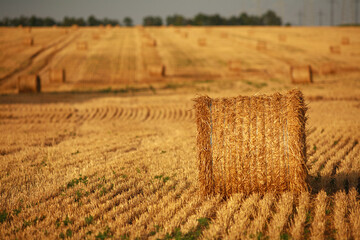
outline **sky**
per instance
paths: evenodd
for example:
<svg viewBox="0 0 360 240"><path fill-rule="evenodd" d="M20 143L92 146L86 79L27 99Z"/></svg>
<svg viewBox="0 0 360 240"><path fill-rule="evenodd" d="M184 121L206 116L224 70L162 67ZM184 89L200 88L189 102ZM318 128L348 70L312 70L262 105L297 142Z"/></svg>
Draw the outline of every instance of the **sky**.
<svg viewBox="0 0 360 240"><path fill-rule="evenodd" d="M233 15L238 15L243 12L251 14L259 15L269 10L273 10L282 18L284 23L288 22L295 25L330 25L330 2L334 1L334 23L337 24L355 22L355 0L0 0L0 18L7 17L18 17L22 15L27 16L35 15L41 17L51 17L57 20L62 20L65 16L86 18L90 15L94 15L98 18L109 18L121 21L127 16L133 19L135 24L142 24L143 17L151 15L163 17L164 22L167 15L179 14L189 17L193 17L198 13L213 14L217 13L225 17L229 17ZM322 11L322 17L318 14Z"/></svg>

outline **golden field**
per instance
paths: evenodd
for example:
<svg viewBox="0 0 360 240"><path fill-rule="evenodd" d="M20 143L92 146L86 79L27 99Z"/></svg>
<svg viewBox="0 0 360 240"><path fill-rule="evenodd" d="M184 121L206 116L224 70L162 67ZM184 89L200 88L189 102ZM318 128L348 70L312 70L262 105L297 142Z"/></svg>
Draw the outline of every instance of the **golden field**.
<svg viewBox="0 0 360 240"><path fill-rule="evenodd" d="M360 239L360 38L360 29L348 27L197 27L121 28L32 28L30 32L23 28L0 28L0 198L0 239L106 239L287 239ZM220 197L202 198L199 193L196 141L195 113L192 99L200 95L215 97L247 96L284 92L297 87L303 92L308 107L307 136L307 156L308 182L311 190L297 195L287 192L281 194L249 195L236 194L226 200ZM29 74L39 74L41 81L41 94L17 94L17 78ZM313 83L293 84L290 77L290 67L308 65L312 68ZM51 82L49 73L53 69L64 69L66 82ZM163 64L167 68L163 77L158 70ZM30 36L34 40L32 45L26 41Z"/></svg>

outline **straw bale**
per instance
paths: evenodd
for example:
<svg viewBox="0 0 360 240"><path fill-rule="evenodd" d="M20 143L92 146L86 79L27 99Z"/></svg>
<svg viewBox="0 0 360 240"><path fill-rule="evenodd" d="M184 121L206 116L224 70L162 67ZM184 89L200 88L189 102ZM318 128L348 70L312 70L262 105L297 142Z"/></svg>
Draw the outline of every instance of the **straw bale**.
<svg viewBox="0 0 360 240"><path fill-rule="evenodd" d="M331 53L336 54L340 54L341 52L340 46L330 46L329 49Z"/></svg>
<svg viewBox="0 0 360 240"><path fill-rule="evenodd" d="M228 33L222 32L220 36L222 37L220 38L228 38Z"/></svg>
<svg viewBox="0 0 360 240"><path fill-rule="evenodd" d="M143 41L143 45L149 47L156 47L157 45L157 41L153 39L144 39Z"/></svg>
<svg viewBox="0 0 360 240"><path fill-rule="evenodd" d="M286 42L287 38L285 34L279 34L278 39L280 42Z"/></svg>
<svg viewBox="0 0 360 240"><path fill-rule="evenodd" d="M267 48L267 43L264 41L258 41L257 44L256 49L260 51L268 49Z"/></svg>
<svg viewBox="0 0 360 240"><path fill-rule="evenodd" d="M28 75L18 76L17 87L18 93L27 93L34 92L34 93L42 91L41 90L41 83L39 75L35 74L32 74Z"/></svg>
<svg viewBox="0 0 360 240"><path fill-rule="evenodd" d="M337 68L335 64L333 63L325 63L320 66L320 74L325 75L335 74L337 70Z"/></svg>
<svg viewBox="0 0 360 240"><path fill-rule="evenodd" d="M152 65L147 67L147 68L149 75L154 76L164 77L166 73L166 69L165 65L161 64L163 65Z"/></svg>
<svg viewBox="0 0 360 240"><path fill-rule="evenodd" d="M26 31L24 32L31 33L32 29L31 27L24 27L23 29Z"/></svg>
<svg viewBox="0 0 360 240"><path fill-rule="evenodd" d="M182 35L183 38L188 38L188 33L187 32L183 32Z"/></svg>
<svg viewBox="0 0 360 240"><path fill-rule="evenodd" d="M349 45L350 43L350 39L347 37L342 37L341 43L343 44L341 45Z"/></svg>
<svg viewBox="0 0 360 240"><path fill-rule="evenodd" d="M85 41L79 41L81 42L77 42L77 50L87 50L88 48L88 43Z"/></svg>
<svg viewBox="0 0 360 240"><path fill-rule="evenodd" d="M292 83L311 83L313 82L312 75L312 69L310 65L305 65L307 66L293 66L290 68L290 72L291 78Z"/></svg>
<svg viewBox="0 0 360 240"><path fill-rule="evenodd" d="M66 78L65 70L63 69L51 69L49 72L49 78L50 82L60 83L64 83Z"/></svg>
<svg viewBox="0 0 360 240"><path fill-rule="evenodd" d="M33 37L27 37L23 39L23 44L27 46L33 46L34 45L34 41Z"/></svg>
<svg viewBox="0 0 360 240"><path fill-rule="evenodd" d="M73 30L76 30L80 27L76 24L73 24L72 27Z"/></svg>
<svg viewBox="0 0 360 240"><path fill-rule="evenodd" d="M228 62L228 67L230 71L241 71L242 62L239 60L232 60Z"/></svg>
<svg viewBox="0 0 360 240"><path fill-rule="evenodd" d="M206 46L207 45L206 40L205 38L199 38L198 41L198 45L201 46Z"/></svg>
<svg viewBox="0 0 360 240"><path fill-rule="evenodd" d="M292 90L283 95L277 93L269 96L263 95L250 97L242 96L230 98L212 99L206 96L202 96L194 99L195 103L197 130L197 154L199 174L198 176L200 191L203 196L209 196L219 194L226 198L235 193L242 193L246 195L256 192L262 194L269 192L279 193L286 191L297 193L309 190L306 182L307 174L306 165L306 144L305 127L307 110L302 93L298 90Z"/></svg>
<svg viewBox="0 0 360 240"><path fill-rule="evenodd" d="M94 33L93 32L92 37L94 40L99 40L100 38L100 34L98 33Z"/></svg>

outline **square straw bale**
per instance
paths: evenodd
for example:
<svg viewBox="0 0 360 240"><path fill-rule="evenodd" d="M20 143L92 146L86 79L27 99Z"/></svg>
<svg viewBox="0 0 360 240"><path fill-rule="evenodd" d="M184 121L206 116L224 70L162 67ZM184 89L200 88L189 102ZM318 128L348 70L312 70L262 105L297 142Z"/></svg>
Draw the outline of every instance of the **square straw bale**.
<svg viewBox="0 0 360 240"><path fill-rule="evenodd" d="M143 44L143 46L152 47L156 47L157 45L157 41L153 39L144 39Z"/></svg>
<svg viewBox="0 0 360 240"><path fill-rule="evenodd" d="M201 46L206 46L207 42L206 44L206 39L204 38L199 38L198 41L198 45Z"/></svg>
<svg viewBox="0 0 360 240"><path fill-rule="evenodd" d="M256 47L257 50L262 51L266 50L267 49L267 45L266 41L258 41Z"/></svg>
<svg viewBox="0 0 360 240"><path fill-rule="evenodd" d="M350 43L350 39L347 37L342 37L341 43L343 44L341 45L349 45Z"/></svg>
<svg viewBox="0 0 360 240"><path fill-rule="evenodd" d="M88 48L88 43L85 41L79 41L81 42L77 42L77 50L87 50Z"/></svg>
<svg viewBox="0 0 360 240"><path fill-rule="evenodd" d="M50 82L59 83L64 83L65 81L66 76L65 74L65 70L63 69L51 69L49 72L49 76Z"/></svg>
<svg viewBox="0 0 360 240"><path fill-rule="evenodd" d="M278 36L278 40L281 42L286 42L287 38L285 34L279 34Z"/></svg>
<svg viewBox="0 0 360 240"><path fill-rule="evenodd" d="M267 192L279 193L286 191L297 193L308 190L306 180L307 174L306 165L306 144L305 127L307 110L302 93L298 90L292 90L283 95L276 93L269 96L263 95L250 97L246 96L241 96L230 98L213 99L204 95L195 99L195 104L197 127L197 156L199 171L199 179L200 191L203 196L209 196L219 194L226 198L235 193L242 193L246 195L256 192L263 194Z"/></svg>
<svg viewBox="0 0 360 240"><path fill-rule="evenodd" d="M307 66L292 66L290 69L291 81L296 84L299 83L311 83L313 82L312 75L312 69L310 65L305 65Z"/></svg>
<svg viewBox="0 0 360 240"><path fill-rule="evenodd" d="M27 46L33 46L34 45L34 41L33 37L27 37L23 39L23 44Z"/></svg>
<svg viewBox="0 0 360 240"><path fill-rule="evenodd" d="M35 74L32 74L28 75L18 76L17 87L18 93L36 93L41 91L41 84L39 75Z"/></svg>
<svg viewBox="0 0 360 240"><path fill-rule="evenodd" d="M152 66L148 66L147 68L149 75L154 76L164 77L166 72L166 68L165 65L150 65Z"/></svg>
<svg viewBox="0 0 360 240"><path fill-rule="evenodd" d="M242 67L242 62L239 60L230 60L228 63L228 69L231 71L241 71Z"/></svg>
<svg viewBox="0 0 360 240"><path fill-rule="evenodd" d="M330 46L329 49L331 53L336 54L341 54L341 51L340 46Z"/></svg>

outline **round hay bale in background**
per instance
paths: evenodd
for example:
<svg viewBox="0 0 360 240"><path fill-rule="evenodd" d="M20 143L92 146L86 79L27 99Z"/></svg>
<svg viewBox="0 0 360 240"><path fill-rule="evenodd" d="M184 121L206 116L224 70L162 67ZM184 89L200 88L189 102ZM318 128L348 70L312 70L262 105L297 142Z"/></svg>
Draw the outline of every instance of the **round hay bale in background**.
<svg viewBox="0 0 360 240"><path fill-rule="evenodd" d="M41 83L39 75L35 74L29 74L31 75L27 75L19 76L18 78L17 85L17 89L18 93L37 93L41 91Z"/></svg>
<svg viewBox="0 0 360 240"><path fill-rule="evenodd" d="M79 41L81 42L77 42L77 50L87 50L88 48L88 43L85 41Z"/></svg>
<svg viewBox="0 0 360 240"><path fill-rule="evenodd" d="M230 71L241 71L242 62L239 60L230 60L228 63L228 67Z"/></svg>
<svg viewBox="0 0 360 240"><path fill-rule="evenodd" d="M291 79L292 83L311 83L313 82L312 75L312 70L310 65L305 65L307 66L291 66L290 71Z"/></svg>
<svg viewBox="0 0 360 240"><path fill-rule="evenodd" d="M198 41L198 45L201 46L202 46L202 47L207 45L206 39L204 38L199 38Z"/></svg>
<svg viewBox="0 0 360 240"><path fill-rule="evenodd" d="M197 158L198 162L200 191L203 196L220 195L228 197L235 193L251 194L255 192L262 194L267 192L280 193L286 191L297 193L309 190L306 180L307 176L306 163L306 133L305 129L306 119L306 107L302 93L298 90L293 90L284 95L278 93L268 96L263 95L250 97L244 96L229 98L212 99L206 96L199 97L194 99L195 103L197 130Z"/></svg>
<svg viewBox="0 0 360 240"><path fill-rule="evenodd" d="M325 63L320 66L320 74L324 75L328 75L335 74L337 71L336 65L333 63Z"/></svg>
<svg viewBox="0 0 360 240"><path fill-rule="evenodd" d="M166 73L166 69L165 65L161 64L162 65L152 65L147 67L148 72L150 76L164 77Z"/></svg>
<svg viewBox="0 0 360 240"><path fill-rule="evenodd" d="M183 32L182 35L183 38L188 38L188 33L187 32Z"/></svg>
<svg viewBox="0 0 360 240"><path fill-rule="evenodd" d="M340 46L330 46L329 49L331 53L336 54L341 54L341 51Z"/></svg>
<svg viewBox="0 0 360 240"><path fill-rule="evenodd" d="M66 69L51 69L49 72L49 78L50 82L57 83L64 83L66 79L65 70Z"/></svg>
<svg viewBox="0 0 360 240"><path fill-rule="evenodd" d="M34 45L34 41L33 37L27 37L23 39L23 44L26 46L33 46Z"/></svg>

